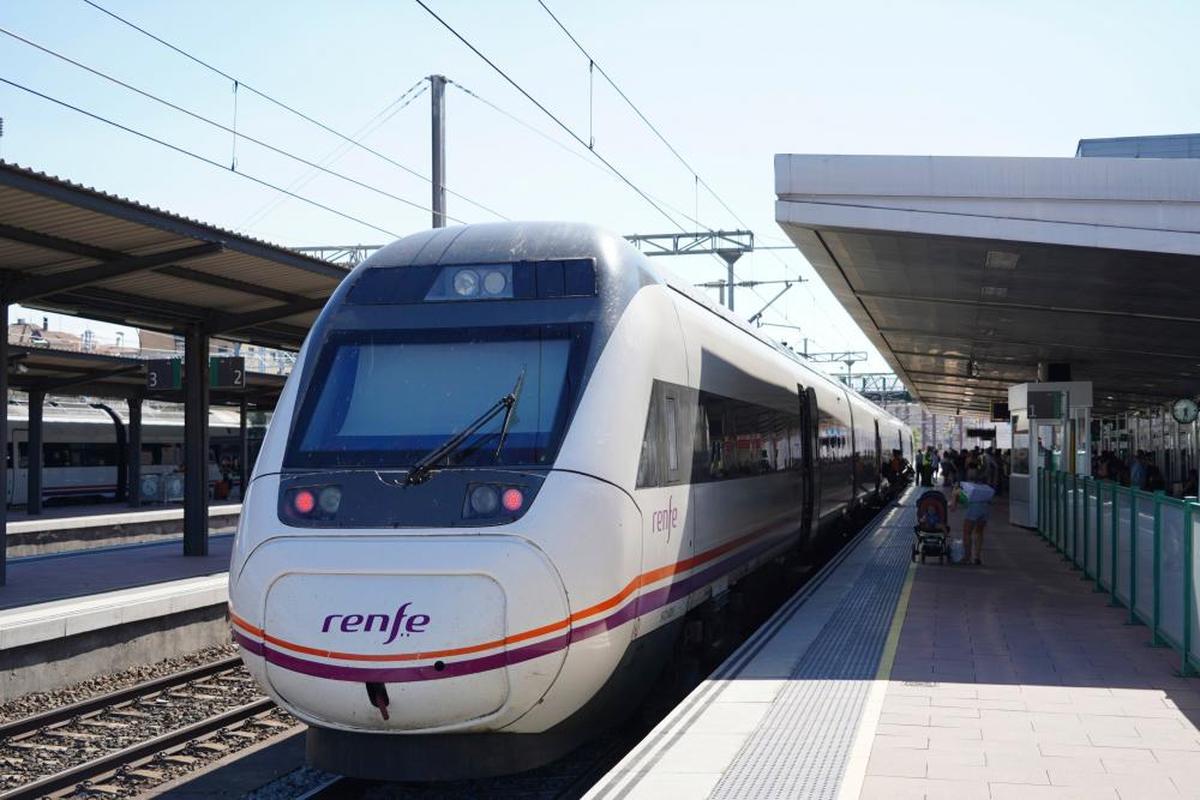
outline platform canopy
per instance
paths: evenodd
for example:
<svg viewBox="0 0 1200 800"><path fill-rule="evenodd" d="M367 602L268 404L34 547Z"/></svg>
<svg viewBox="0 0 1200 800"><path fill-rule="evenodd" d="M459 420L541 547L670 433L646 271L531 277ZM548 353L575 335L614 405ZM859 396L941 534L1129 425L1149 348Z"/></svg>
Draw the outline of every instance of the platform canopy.
<svg viewBox="0 0 1200 800"><path fill-rule="evenodd" d="M992 400L1005 400L1008 385L1038 379L1040 364L1069 363L1073 380L1092 380L1100 414L1153 405L1200 393L1200 159L1030 158L778 155L775 164L778 222L907 386L929 407L957 412L988 412Z"/></svg>
<svg viewBox="0 0 1200 800"><path fill-rule="evenodd" d="M110 398L143 398L168 402L183 402L183 390L148 392L146 386L147 361L131 357L60 350L10 344L8 350L10 388L26 391L40 391L47 394L78 394ZM245 387L241 389L210 388L211 403L237 406L243 401L259 409L273 409L286 381L287 376L246 370Z"/></svg>
<svg viewBox="0 0 1200 800"><path fill-rule="evenodd" d="M178 332L199 324L207 335L297 350L317 313L347 272L345 268L167 212L0 161L0 274L5 282L4 301L147 329Z"/></svg>

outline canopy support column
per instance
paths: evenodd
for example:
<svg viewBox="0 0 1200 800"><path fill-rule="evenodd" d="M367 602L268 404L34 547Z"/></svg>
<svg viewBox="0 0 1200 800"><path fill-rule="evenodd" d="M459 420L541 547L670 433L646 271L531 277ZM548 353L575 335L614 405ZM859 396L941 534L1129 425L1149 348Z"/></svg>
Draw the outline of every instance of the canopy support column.
<svg viewBox="0 0 1200 800"><path fill-rule="evenodd" d="M208 472L209 364L208 360L209 338L206 330L198 323L188 326L185 339L184 373L185 413L184 448L185 452L184 523L184 556L203 556L208 554Z"/></svg>
<svg viewBox="0 0 1200 800"><path fill-rule="evenodd" d="M141 485L142 417L142 397L133 397L127 399L129 418L128 449L128 506L136 508L142 504Z"/></svg>

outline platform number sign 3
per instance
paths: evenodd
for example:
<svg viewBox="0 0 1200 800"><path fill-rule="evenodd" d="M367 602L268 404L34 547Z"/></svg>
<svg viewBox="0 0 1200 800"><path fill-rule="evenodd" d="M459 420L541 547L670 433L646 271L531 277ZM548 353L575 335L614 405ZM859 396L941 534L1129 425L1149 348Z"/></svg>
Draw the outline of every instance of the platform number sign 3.
<svg viewBox="0 0 1200 800"><path fill-rule="evenodd" d="M151 392L158 391L171 391L181 388L182 382L182 374L181 363L179 359L159 359L146 361L146 389Z"/></svg>

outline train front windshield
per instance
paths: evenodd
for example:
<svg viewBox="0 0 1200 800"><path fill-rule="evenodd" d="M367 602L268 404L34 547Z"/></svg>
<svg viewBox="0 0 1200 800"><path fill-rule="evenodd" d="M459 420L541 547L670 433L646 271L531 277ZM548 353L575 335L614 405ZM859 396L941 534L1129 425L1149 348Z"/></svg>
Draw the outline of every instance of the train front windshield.
<svg viewBox="0 0 1200 800"><path fill-rule="evenodd" d="M320 355L290 439L284 467L301 468L339 467L407 468L464 429L520 383L520 393L501 446L501 432L506 414L497 414L450 455L449 466L550 465L558 448L576 388L587 333L578 326L537 326L523 328L401 332L337 332L331 335Z"/></svg>

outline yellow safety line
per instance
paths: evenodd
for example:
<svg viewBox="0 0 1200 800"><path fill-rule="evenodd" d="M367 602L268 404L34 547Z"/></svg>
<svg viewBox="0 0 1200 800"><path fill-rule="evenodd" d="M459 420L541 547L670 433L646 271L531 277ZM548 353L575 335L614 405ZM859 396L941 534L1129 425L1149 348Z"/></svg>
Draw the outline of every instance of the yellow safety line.
<svg viewBox="0 0 1200 800"><path fill-rule="evenodd" d="M893 615L881 658L875 678L877 680L889 680L893 666L901 632L906 615L917 563L912 562L909 566L901 592Z"/></svg>

